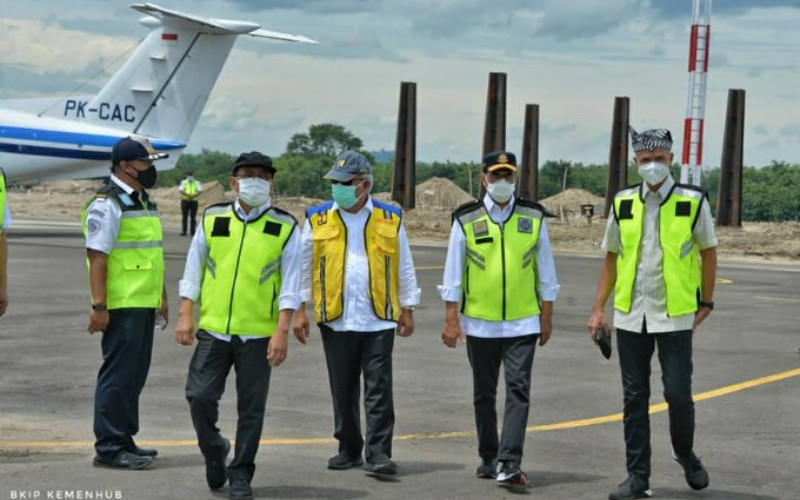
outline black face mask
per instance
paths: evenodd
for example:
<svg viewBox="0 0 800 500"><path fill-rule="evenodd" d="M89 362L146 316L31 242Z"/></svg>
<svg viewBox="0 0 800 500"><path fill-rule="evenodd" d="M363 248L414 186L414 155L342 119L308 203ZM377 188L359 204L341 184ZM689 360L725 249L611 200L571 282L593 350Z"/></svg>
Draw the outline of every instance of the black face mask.
<svg viewBox="0 0 800 500"><path fill-rule="evenodd" d="M137 179L142 186L146 189L152 188L155 184L157 179L157 173L156 169L154 165L150 165L150 167L143 171L138 171Z"/></svg>

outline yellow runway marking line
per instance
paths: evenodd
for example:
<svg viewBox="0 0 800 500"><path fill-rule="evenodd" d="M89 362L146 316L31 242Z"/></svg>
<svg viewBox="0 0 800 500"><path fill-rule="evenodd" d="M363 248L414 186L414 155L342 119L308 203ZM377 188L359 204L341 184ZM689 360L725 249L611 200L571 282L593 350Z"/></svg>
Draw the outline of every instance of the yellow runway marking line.
<svg viewBox="0 0 800 500"><path fill-rule="evenodd" d="M748 389L800 376L800 368L791 370L727 386L693 395L696 402L717 398ZM542 424L528 427L526 432L543 432L586 427L621 421L623 416L621 412L608 415L591 418L568 421L550 424ZM0 448L92 448L93 442L89 441L27 441L1 440ZM456 431L452 432L418 433L394 436L396 441L433 440L471 437L475 435L475 431ZM334 438L270 438L261 440L261 445L270 446L282 446L337 443ZM196 440L155 440L139 442L143 446L197 446ZM655 414L666 411L668 407L665 402L650 405L649 414Z"/></svg>
<svg viewBox="0 0 800 500"><path fill-rule="evenodd" d="M716 278L716 284L732 284L733 282L733 280L725 278Z"/></svg>
<svg viewBox="0 0 800 500"><path fill-rule="evenodd" d="M757 296L754 298L761 300L781 302L800 303L800 298L774 297L761 296Z"/></svg>
<svg viewBox="0 0 800 500"><path fill-rule="evenodd" d="M443 270L445 266L417 266L416 265L415 270L419 271L438 270Z"/></svg>

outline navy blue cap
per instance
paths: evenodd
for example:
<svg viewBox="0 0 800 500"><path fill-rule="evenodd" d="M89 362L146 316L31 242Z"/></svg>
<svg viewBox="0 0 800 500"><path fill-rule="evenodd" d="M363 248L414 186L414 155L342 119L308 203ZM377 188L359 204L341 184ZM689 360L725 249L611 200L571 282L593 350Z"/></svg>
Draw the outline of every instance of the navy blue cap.
<svg viewBox="0 0 800 500"><path fill-rule="evenodd" d="M272 163L272 159L268 156L256 151L254 151L247 153L241 153L234 163L233 172L234 176L239 167L250 166L262 167L268 170L271 174L275 174L276 170Z"/></svg>
<svg viewBox="0 0 800 500"><path fill-rule="evenodd" d="M365 156L355 151L347 151L338 155L333 165L330 170L323 178L334 181L345 182L349 181L358 175L371 175L373 171L371 165Z"/></svg>
<svg viewBox="0 0 800 500"><path fill-rule="evenodd" d="M502 169L508 169L514 172L518 171L517 170L516 156L512 153L507 151L496 151L487 154L483 159L483 163L482 164L484 172L493 172Z"/></svg>
<svg viewBox="0 0 800 500"><path fill-rule="evenodd" d="M157 160L166 158L170 155L166 153L158 153L152 146L148 138L137 136L130 136L120 139L112 146L112 164L117 165L122 161L145 160Z"/></svg>

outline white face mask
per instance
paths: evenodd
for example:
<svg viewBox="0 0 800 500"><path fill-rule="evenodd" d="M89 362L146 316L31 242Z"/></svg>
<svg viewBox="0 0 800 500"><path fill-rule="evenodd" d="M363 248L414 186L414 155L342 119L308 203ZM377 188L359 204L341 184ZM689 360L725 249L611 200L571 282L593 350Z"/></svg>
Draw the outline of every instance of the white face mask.
<svg viewBox="0 0 800 500"><path fill-rule="evenodd" d="M267 203L270 199L270 189L271 185L270 181L260 178L255 177L253 178L244 178L238 179L239 188L238 195L241 201L252 207L257 207Z"/></svg>
<svg viewBox="0 0 800 500"><path fill-rule="evenodd" d="M668 166L664 164L656 162L651 162L638 167L638 171L641 177L650 185L657 185L665 180L671 171Z"/></svg>
<svg viewBox="0 0 800 500"><path fill-rule="evenodd" d="M514 192L515 184L504 179L500 179L492 183L488 183L487 188L487 192L494 201L500 203L505 203L509 201Z"/></svg>

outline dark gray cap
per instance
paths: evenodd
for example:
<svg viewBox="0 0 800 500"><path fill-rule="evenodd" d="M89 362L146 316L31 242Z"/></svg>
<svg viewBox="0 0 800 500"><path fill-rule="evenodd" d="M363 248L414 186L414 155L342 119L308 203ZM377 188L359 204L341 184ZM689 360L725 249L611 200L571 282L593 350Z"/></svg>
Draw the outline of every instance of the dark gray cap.
<svg viewBox="0 0 800 500"><path fill-rule="evenodd" d="M339 154L330 170L323 178L341 182L346 182L358 175L373 175L372 167L366 157L359 153L352 151L347 151Z"/></svg>

